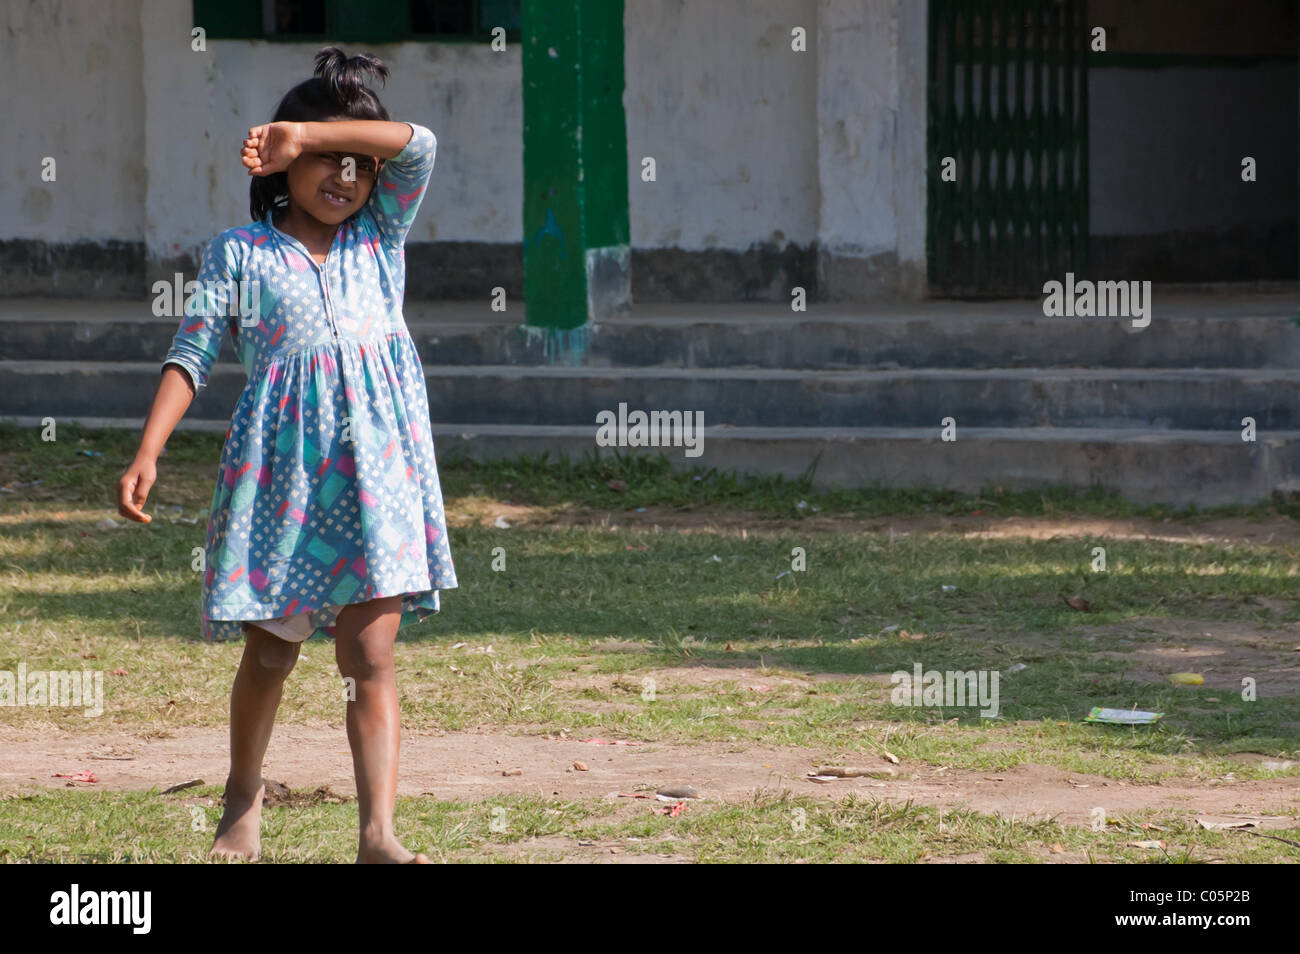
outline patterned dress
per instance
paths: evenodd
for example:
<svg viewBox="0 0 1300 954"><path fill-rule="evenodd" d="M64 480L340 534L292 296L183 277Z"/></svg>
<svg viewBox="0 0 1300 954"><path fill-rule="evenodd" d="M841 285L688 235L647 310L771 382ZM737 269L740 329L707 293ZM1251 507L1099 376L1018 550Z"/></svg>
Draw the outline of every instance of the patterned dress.
<svg viewBox="0 0 1300 954"><path fill-rule="evenodd" d="M186 370L197 389L204 387L227 332L249 379L234 410L223 451L207 529L201 599L203 637L223 640L241 635L245 621L291 620L332 636L338 610L344 605L402 594L402 626L439 612L439 591L458 587L448 543L423 370L402 314L405 280L404 244L434 165L437 140L429 129L412 123L412 139L380 170L367 203L340 226L324 265L318 265L300 242L275 228L271 217L220 233L206 245L196 290L187 287L186 313L165 360Z"/></svg>

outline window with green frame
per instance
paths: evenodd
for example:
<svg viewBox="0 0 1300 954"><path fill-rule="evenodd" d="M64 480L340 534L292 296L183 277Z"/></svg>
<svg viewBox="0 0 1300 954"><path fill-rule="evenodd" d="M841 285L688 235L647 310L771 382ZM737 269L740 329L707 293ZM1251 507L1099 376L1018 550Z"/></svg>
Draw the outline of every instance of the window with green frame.
<svg viewBox="0 0 1300 954"><path fill-rule="evenodd" d="M194 25L205 29L208 39L258 39L288 41L324 41L384 43L411 41L489 41L493 28L504 27L508 41L521 38L521 0L193 0Z"/></svg>

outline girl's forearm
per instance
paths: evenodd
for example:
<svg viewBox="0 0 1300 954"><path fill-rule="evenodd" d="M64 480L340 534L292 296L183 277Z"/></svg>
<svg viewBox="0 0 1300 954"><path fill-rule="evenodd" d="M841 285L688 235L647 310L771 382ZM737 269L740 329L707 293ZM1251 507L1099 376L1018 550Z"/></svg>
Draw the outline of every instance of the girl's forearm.
<svg viewBox="0 0 1300 954"><path fill-rule="evenodd" d="M397 156L412 138L413 130L409 123L372 120L341 120L330 122L312 122L300 123L300 143L304 152L350 152L376 156L387 159Z"/></svg>
<svg viewBox="0 0 1300 954"><path fill-rule="evenodd" d="M172 363L164 367L161 380L148 416L136 457L156 460L170 435L184 415L194 398L193 386L188 374Z"/></svg>

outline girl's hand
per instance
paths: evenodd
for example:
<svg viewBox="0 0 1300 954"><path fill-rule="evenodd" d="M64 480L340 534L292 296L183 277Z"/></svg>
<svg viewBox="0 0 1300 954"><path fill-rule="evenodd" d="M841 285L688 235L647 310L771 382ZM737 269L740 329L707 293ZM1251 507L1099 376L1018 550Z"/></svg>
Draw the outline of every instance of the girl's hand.
<svg viewBox="0 0 1300 954"><path fill-rule="evenodd" d="M149 491L156 479L156 466L154 461L136 458L118 482L118 510L121 515L137 522L148 523L152 520L151 516L142 512L140 508L145 504Z"/></svg>
<svg viewBox="0 0 1300 954"><path fill-rule="evenodd" d="M241 160L248 169L250 175L264 176L285 170L302 152L302 135L301 124L293 122L274 122L250 128L241 151Z"/></svg>

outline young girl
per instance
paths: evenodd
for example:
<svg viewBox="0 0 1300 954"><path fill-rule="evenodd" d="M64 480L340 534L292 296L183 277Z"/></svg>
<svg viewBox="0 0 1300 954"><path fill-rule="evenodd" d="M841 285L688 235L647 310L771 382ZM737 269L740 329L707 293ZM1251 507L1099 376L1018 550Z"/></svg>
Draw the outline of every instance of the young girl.
<svg viewBox="0 0 1300 954"><path fill-rule="evenodd" d="M397 628L439 611L438 591L458 586L448 544L422 366L403 319L404 244L434 165L436 138L425 126L394 121L363 80L368 75L387 79L387 66L368 54L348 59L334 47L317 53L315 76L286 93L270 124L250 128L241 156L250 176L251 223L219 233L205 248L199 279L169 353L136 457L118 484L119 511L139 523L163 445L206 379L228 329L248 378L227 434L207 529L201 605L203 635L216 640L247 634L231 697L231 766L212 856L258 858L263 761L283 685L305 639L318 630L334 638L338 666L349 688L346 724L355 770L360 817L358 862L428 862L399 844L393 829L400 723L393 652Z"/></svg>

